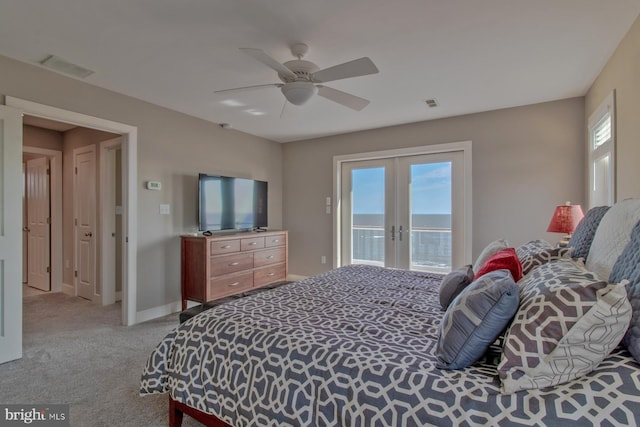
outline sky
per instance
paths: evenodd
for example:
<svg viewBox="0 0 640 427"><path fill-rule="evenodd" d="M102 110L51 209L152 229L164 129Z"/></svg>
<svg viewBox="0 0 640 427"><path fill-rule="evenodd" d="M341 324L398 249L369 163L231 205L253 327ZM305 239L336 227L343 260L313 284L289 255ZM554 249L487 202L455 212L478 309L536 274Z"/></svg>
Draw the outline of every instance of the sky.
<svg viewBox="0 0 640 427"><path fill-rule="evenodd" d="M411 165L411 205L413 214L451 214L451 209L450 195L451 191L451 163L447 162ZM384 168L374 168L353 170L353 214L379 214L384 213Z"/></svg>

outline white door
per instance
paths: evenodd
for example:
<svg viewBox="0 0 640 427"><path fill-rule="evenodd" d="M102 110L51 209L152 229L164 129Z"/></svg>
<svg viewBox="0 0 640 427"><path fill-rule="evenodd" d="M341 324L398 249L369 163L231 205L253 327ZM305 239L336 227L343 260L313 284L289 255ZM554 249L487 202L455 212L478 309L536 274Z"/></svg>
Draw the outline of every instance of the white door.
<svg viewBox="0 0 640 427"><path fill-rule="evenodd" d="M108 305L122 299L122 212L122 180L121 157L122 137L101 142L100 146L101 178L100 182L101 206L100 210L101 224L101 261L100 261L102 305Z"/></svg>
<svg viewBox="0 0 640 427"><path fill-rule="evenodd" d="M22 257L22 197L20 184L22 177L22 123L21 112L5 106L0 106L0 364L22 357L22 286L21 279Z"/></svg>
<svg viewBox="0 0 640 427"><path fill-rule="evenodd" d="M32 287L45 291L50 291L50 205L49 160L46 156L27 161L26 174L27 226L28 267L27 284Z"/></svg>
<svg viewBox="0 0 640 427"><path fill-rule="evenodd" d="M74 150L75 175L74 181L75 228L76 232L75 243L75 264L76 292L78 296L91 300L95 299L99 294L96 288L96 225L96 163L95 146L91 145Z"/></svg>
<svg viewBox="0 0 640 427"><path fill-rule="evenodd" d="M341 264L370 264L388 267L444 273L450 271L454 265L462 265L465 259L464 194L464 154L460 151L349 162L342 163L342 201Z"/></svg>
<svg viewBox="0 0 640 427"><path fill-rule="evenodd" d="M463 151L454 151L446 153L402 157L397 160L398 166L396 180L397 195L396 202L397 221L398 225L397 246L398 253L396 267L406 269L443 273L448 273L451 269L464 264L464 176Z"/></svg>

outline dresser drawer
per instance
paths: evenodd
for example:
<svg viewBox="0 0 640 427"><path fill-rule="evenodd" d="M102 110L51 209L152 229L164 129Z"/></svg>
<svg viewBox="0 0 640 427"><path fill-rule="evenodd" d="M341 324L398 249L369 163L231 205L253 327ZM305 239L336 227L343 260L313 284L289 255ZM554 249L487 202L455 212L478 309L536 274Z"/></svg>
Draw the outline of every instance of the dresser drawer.
<svg viewBox="0 0 640 427"><path fill-rule="evenodd" d="M211 275L214 277L249 269L253 269L253 253L241 253L237 254L220 256L210 258Z"/></svg>
<svg viewBox="0 0 640 427"><path fill-rule="evenodd" d="M253 272L249 272L226 277L213 279L209 281L208 291L206 300L210 300L235 293L245 291L251 289L253 286Z"/></svg>
<svg viewBox="0 0 640 427"><path fill-rule="evenodd" d="M254 267L261 267L273 264L283 263L285 260L285 254L286 252L284 246L279 248L271 249L260 251L254 253Z"/></svg>
<svg viewBox="0 0 640 427"><path fill-rule="evenodd" d="M285 234L280 234L278 235L274 235L266 237L265 247L271 247L284 246L286 242L286 238Z"/></svg>
<svg viewBox="0 0 640 427"><path fill-rule="evenodd" d="M244 251L249 251L259 249L261 249L265 247L265 241L264 237L255 237L257 238L253 238L241 239L241 250Z"/></svg>
<svg viewBox="0 0 640 427"><path fill-rule="evenodd" d="M228 253L239 252L240 250L240 240L239 240L210 241L210 255L216 255Z"/></svg>
<svg viewBox="0 0 640 427"><path fill-rule="evenodd" d="M254 287L258 287L262 285L276 281L282 280L286 280L285 266L284 262L283 264L279 264L254 270Z"/></svg>

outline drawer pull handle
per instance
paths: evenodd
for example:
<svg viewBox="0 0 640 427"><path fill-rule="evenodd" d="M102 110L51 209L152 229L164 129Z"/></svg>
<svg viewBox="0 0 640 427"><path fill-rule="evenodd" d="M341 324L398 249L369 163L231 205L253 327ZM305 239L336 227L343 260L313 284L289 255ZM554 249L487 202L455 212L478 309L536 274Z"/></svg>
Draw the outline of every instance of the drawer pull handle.
<svg viewBox="0 0 640 427"><path fill-rule="evenodd" d="M272 272L267 275L269 276L273 276L276 274Z"/></svg>
<svg viewBox="0 0 640 427"><path fill-rule="evenodd" d="M275 239L271 242L276 243L277 243L281 240L278 239Z"/></svg>
<svg viewBox="0 0 640 427"><path fill-rule="evenodd" d="M227 286L233 287L237 286L241 283L239 282L235 282L230 284Z"/></svg>
<svg viewBox="0 0 640 427"><path fill-rule="evenodd" d="M256 242L250 242L249 245L255 245L258 243Z"/></svg>
<svg viewBox="0 0 640 427"><path fill-rule="evenodd" d="M220 248L222 249L227 249L231 248L231 245L225 245Z"/></svg>
<svg viewBox="0 0 640 427"><path fill-rule="evenodd" d="M235 266L239 265L239 262L233 262L228 264L230 265L228 266Z"/></svg>
<svg viewBox="0 0 640 427"><path fill-rule="evenodd" d="M272 255L270 255L266 258L268 259L272 259L275 257Z"/></svg>

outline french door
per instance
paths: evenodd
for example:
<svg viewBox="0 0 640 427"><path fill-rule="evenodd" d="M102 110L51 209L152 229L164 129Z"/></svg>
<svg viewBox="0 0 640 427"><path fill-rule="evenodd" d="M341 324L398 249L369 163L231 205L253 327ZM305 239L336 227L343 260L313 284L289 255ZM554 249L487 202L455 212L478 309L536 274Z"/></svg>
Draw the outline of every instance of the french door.
<svg viewBox="0 0 640 427"><path fill-rule="evenodd" d="M369 264L397 268L443 273L449 272L453 266L462 265L465 257L464 154L461 150L442 153L342 162L341 167L341 265L356 264Z"/></svg>

